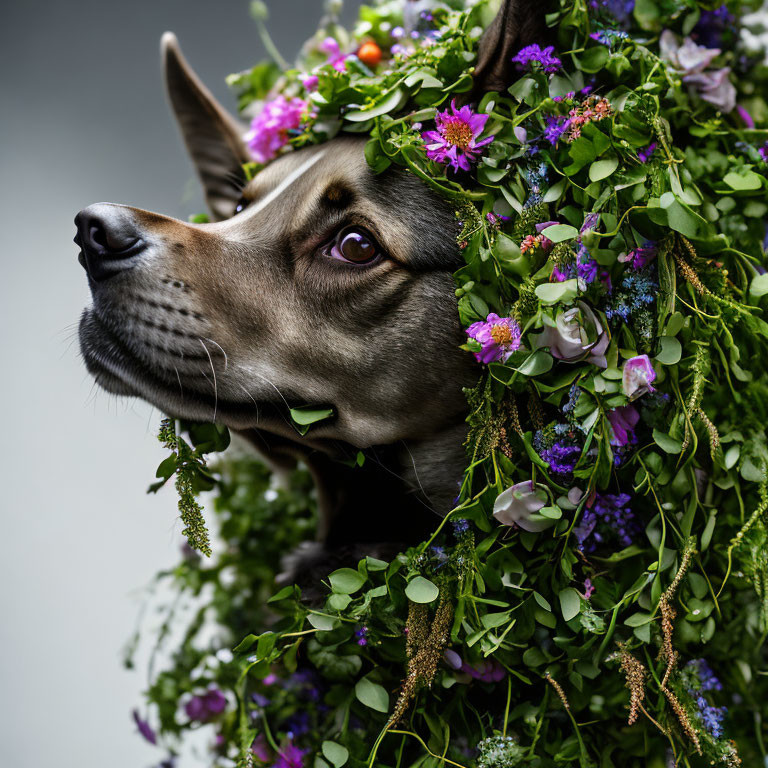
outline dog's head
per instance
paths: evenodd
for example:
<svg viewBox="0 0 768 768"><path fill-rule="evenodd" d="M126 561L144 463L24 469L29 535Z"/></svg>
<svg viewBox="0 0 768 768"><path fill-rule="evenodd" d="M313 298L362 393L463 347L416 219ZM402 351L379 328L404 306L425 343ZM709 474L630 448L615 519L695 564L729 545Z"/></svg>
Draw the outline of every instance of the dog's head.
<svg viewBox="0 0 768 768"><path fill-rule="evenodd" d="M80 259L88 274L93 300L81 319L81 347L88 368L102 387L113 393L138 396L175 415L196 420L216 420L238 429L253 427L296 439L297 435L286 418L287 408L307 405L333 408L334 417L315 426L305 440L315 445L338 440L359 447L422 439L460 420L465 406L461 388L473 380L472 361L457 348L462 341L451 274L461 262L453 207L410 174L395 169L376 176L366 165L361 138L343 138L282 156L247 183L241 165L249 159L239 128L186 65L172 34L162 41L168 94L205 190L214 223L193 224L136 208L102 203L82 210L76 218ZM478 87L493 87L503 74L519 32L519 4L507 2L485 37L478 64Z"/></svg>

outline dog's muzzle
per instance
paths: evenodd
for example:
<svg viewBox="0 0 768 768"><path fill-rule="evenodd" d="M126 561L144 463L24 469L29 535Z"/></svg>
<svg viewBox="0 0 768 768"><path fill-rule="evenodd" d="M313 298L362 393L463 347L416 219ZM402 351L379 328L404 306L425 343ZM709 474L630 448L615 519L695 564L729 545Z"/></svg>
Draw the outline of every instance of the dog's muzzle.
<svg viewBox="0 0 768 768"><path fill-rule="evenodd" d="M93 282L101 282L134 266L140 253L145 249L146 244L141 237L131 211L124 207L106 203L99 203L90 206L79 212L75 218L78 233L73 240L81 249L78 259Z"/></svg>

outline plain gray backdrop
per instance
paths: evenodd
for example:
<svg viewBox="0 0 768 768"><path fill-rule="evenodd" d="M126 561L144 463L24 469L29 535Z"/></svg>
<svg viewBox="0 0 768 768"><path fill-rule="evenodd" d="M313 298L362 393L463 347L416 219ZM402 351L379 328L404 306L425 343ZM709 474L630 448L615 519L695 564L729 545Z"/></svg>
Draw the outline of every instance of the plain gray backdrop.
<svg viewBox="0 0 768 768"><path fill-rule="evenodd" d="M139 401L127 402L94 390L79 360L75 331L79 313L89 299L85 276L76 259L73 218L80 208L97 201L121 202L183 218L204 209L198 186L165 100L159 69L159 39L164 30L176 31L185 54L212 91L231 110L235 104L223 80L228 73L247 68L265 56L245 0L3 0L0 27L0 333L1 355L0 532L0 765L4 768L144 768L160 761L162 753L141 741L129 716L146 682L144 668L129 673L121 667L121 649L133 630L143 588L157 570L175 563L181 538L172 489L150 498L144 492L163 453L154 437L161 415ZM268 0L273 37L289 60L314 30L322 11L322 0Z"/></svg>

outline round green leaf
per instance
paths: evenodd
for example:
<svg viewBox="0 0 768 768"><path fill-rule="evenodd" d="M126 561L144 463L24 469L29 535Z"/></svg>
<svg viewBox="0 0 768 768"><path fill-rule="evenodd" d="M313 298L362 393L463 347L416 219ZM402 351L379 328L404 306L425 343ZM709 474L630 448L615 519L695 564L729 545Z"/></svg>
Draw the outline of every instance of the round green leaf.
<svg viewBox="0 0 768 768"><path fill-rule="evenodd" d="M545 283L536 286L535 291L536 294L543 304L550 305L560 302L567 302L572 300L578 295L578 281L574 278L563 282Z"/></svg>
<svg viewBox="0 0 768 768"><path fill-rule="evenodd" d="M336 768L341 768L347 761L349 757L349 753L346 747L335 742L331 741L324 741L322 744L322 753L332 764Z"/></svg>
<svg viewBox="0 0 768 768"><path fill-rule="evenodd" d="M431 581L421 576L417 576L407 584L405 591L406 596L412 601L418 603L430 603L437 599L439 592L438 587Z"/></svg>
<svg viewBox="0 0 768 768"><path fill-rule="evenodd" d="M379 712L387 713L389 709L389 696L386 690L382 686L372 682L366 678L362 678L355 686L355 694L357 699L366 706Z"/></svg>
<svg viewBox="0 0 768 768"><path fill-rule="evenodd" d="M669 454L678 455L682 450L682 443L667 434L655 429L653 431L653 438L657 445L664 451Z"/></svg>
<svg viewBox="0 0 768 768"><path fill-rule="evenodd" d="M579 234L578 229L570 225L564 224L556 224L546 228L540 233L545 237L552 241L553 243L557 243L576 238Z"/></svg>
<svg viewBox="0 0 768 768"><path fill-rule="evenodd" d="M768 293L768 273L767 273L756 276L750 283L749 292L750 296L754 298L758 298Z"/></svg>
<svg viewBox="0 0 768 768"><path fill-rule="evenodd" d="M569 621L579 614L581 607L581 598L578 592L573 588L569 587L560 591L559 596L560 605L563 617L565 621Z"/></svg>
<svg viewBox="0 0 768 768"><path fill-rule="evenodd" d="M732 171L725 175L723 181L731 188L738 191L747 191L760 189L762 185L762 181L760 176L752 171L747 170L741 173L736 171Z"/></svg>
<svg viewBox="0 0 768 768"><path fill-rule="evenodd" d="M618 160L615 156L599 160L592 163L589 169L589 177L592 182L599 181L608 177L618 168Z"/></svg>
<svg viewBox="0 0 768 768"><path fill-rule="evenodd" d="M553 359L551 355L541 350L537 350L530 355L517 369L519 373L529 377L535 377L547 372L553 367Z"/></svg>
<svg viewBox="0 0 768 768"><path fill-rule="evenodd" d="M663 336L659 338L660 344L660 351L656 356L656 360L665 365L672 365L676 364L680 361L682 352L682 347L680 342L677 338L668 336Z"/></svg>
<svg viewBox="0 0 768 768"><path fill-rule="evenodd" d="M333 591L340 594L351 594L361 588L366 579L357 571L350 568L341 568L330 574L329 578Z"/></svg>

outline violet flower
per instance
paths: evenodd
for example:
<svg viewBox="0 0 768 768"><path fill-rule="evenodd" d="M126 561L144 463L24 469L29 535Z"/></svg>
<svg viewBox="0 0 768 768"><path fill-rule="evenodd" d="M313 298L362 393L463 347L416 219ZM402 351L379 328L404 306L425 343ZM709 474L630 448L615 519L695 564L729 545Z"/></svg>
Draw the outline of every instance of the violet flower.
<svg viewBox="0 0 768 768"><path fill-rule="evenodd" d="M656 378L656 373L647 354L644 354L630 358L626 361L623 368L622 383L622 390L629 400L632 401L650 392L656 391L651 385Z"/></svg>
<svg viewBox="0 0 768 768"><path fill-rule="evenodd" d="M612 435L610 442L611 446L620 447L628 445L636 441L634 430L639 421L640 415L636 408L632 405L626 405L613 409L608 413L607 417L611 427Z"/></svg>
<svg viewBox="0 0 768 768"><path fill-rule="evenodd" d="M554 73L561 67L562 63L560 59L554 55L554 46L547 46L543 49L537 44L532 44L521 49L510 61L518 64L521 69L527 67L534 68L534 65L538 64L542 71L548 74Z"/></svg>
<svg viewBox="0 0 768 768"><path fill-rule="evenodd" d="M264 164L273 159L277 154L288 142L288 132L299 127L303 115L307 107L306 102L298 98L293 98L289 101L281 94L273 100L265 103L260 113L252 120L250 130L244 138L256 162Z"/></svg>
<svg viewBox="0 0 768 768"><path fill-rule="evenodd" d="M426 145L426 153L428 158L439 163L450 165L456 171L460 170L470 171L470 162L476 162L480 149L493 141L493 136L478 140L488 119L488 115L473 112L469 106L457 108L453 99L450 109L436 114L436 130L423 132L422 137Z"/></svg>
<svg viewBox="0 0 768 768"><path fill-rule="evenodd" d="M548 116L545 118L546 124L544 132L544 137L553 147L560 139L570 128L570 120L568 117Z"/></svg>
<svg viewBox="0 0 768 768"><path fill-rule="evenodd" d="M605 353L611 340L594 312L584 301L578 301L576 306L561 312L556 318L554 327L547 325L541 333L533 337L533 348L548 347L553 357L567 363L574 363L584 359L601 368L607 368Z"/></svg>
<svg viewBox="0 0 768 768"><path fill-rule="evenodd" d="M148 721L141 718L137 709L133 709L132 715L139 732L145 740L154 745L157 743L157 737L155 732L150 725Z"/></svg>
<svg viewBox="0 0 768 768"><path fill-rule="evenodd" d="M657 147L657 142L653 142L644 149L638 151L638 158L640 162L644 164L648 162L648 161L654 153Z"/></svg>
<svg viewBox="0 0 768 768"><path fill-rule="evenodd" d="M259 733L254 740L251 746L251 751L258 760L265 763L271 761L271 755L264 733Z"/></svg>
<svg viewBox="0 0 768 768"><path fill-rule="evenodd" d="M185 706L185 712L191 721L207 722L213 719L220 714L226 709L227 701L224 695L217 688L211 688L205 694L193 696Z"/></svg>
<svg viewBox="0 0 768 768"><path fill-rule="evenodd" d="M502 318L494 313L490 313L485 321L478 321L465 330L467 335L481 344L482 348L480 352L475 352L475 356L478 361L485 364L498 361L505 362L521 345L521 328L513 318Z"/></svg>
<svg viewBox="0 0 768 768"><path fill-rule="evenodd" d="M304 768L304 757L310 750L303 750L290 743L289 743L278 752L278 757L271 768Z"/></svg>
<svg viewBox="0 0 768 768"><path fill-rule="evenodd" d="M529 532L538 532L550 527L551 521L535 521L530 519L531 515L535 514L547 504L547 495L545 490L534 485L532 481L523 481L512 486L501 493L497 498L494 504L493 517L503 525L510 526L516 525Z"/></svg>

